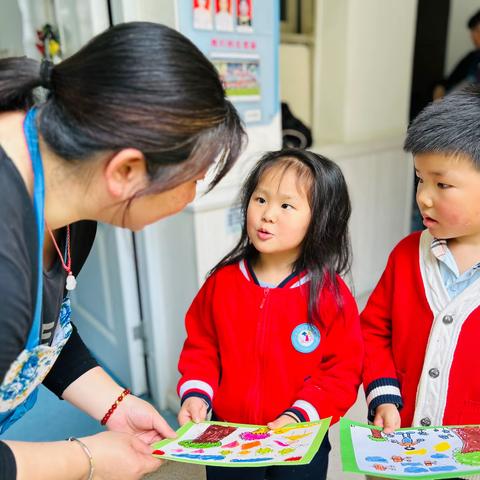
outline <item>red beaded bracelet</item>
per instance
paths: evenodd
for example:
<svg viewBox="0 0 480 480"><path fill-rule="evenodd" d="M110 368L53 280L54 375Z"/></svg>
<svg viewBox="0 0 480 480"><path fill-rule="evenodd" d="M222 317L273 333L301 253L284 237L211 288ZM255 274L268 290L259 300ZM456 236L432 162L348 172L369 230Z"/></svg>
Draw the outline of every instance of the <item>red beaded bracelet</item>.
<svg viewBox="0 0 480 480"><path fill-rule="evenodd" d="M117 398L116 400L109 409L101 421L101 425L105 425L117 407L120 402L129 394L132 392L128 389L125 389Z"/></svg>

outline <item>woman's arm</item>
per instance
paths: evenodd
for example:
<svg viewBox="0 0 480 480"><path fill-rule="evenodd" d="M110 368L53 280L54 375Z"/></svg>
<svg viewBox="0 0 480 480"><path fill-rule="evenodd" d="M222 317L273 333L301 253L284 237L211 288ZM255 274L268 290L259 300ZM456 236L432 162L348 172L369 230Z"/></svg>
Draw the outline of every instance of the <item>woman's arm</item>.
<svg viewBox="0 0 480 480"><path fill-rule="evenodd" d="M163 418L151 404L133 395L127 395L119 403L105 425L109 430L133 434L147 444L149 444L164 438L174 438L176 434ZM97 366L85 373L67 387L63 393L62 397L94 418L100 421L125 388L118 385L102 368Z"/></svg>
<svg viewBox="0 0 480 480"><path fill-rule="evenodd" d="M77 441L42 442L28 442L6 441L12 451L16 461L17 474L16 480L83 480L89 478L90 462L88 455ZM103 432L96 435L79 439L87 448L93 459L94 476L95 480L107 479L112 480L134 480L141 479L146 474L155 471L162 463L151 455L151 447L132 435L114 432ZM0 480L15 480L7 477Z"/></svg>

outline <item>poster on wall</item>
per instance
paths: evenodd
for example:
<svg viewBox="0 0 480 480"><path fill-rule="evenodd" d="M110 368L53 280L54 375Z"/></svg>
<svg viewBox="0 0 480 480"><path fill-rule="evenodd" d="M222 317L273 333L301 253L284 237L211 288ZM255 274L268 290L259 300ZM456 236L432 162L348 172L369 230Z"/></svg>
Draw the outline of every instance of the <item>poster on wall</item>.
<svg viewBox="0 0 480 480"><path fill-rule="evenodd" d="M252 26L253 15L253 11L252 0L237 0L237 14L236 19L237 29L239 32L248 33L253 31Z"/></svg>
<svg viewBox="0 0 480 480"><path fill-rule="evenodd" d="M213 26L212 19L211 4L211 0L193 0L193 26L195 29L206 30L212 30Z"/></svg>
<svg viewBox="0 0 480 480"><path fill-rule="evenodd" d="M232 4L232 0L215 0L215 26L216 30L220 31L231 32L234 28L233 17Z"/></svg>
<svg viewBox="0 0 480 480"><path fill-rule="evenodd" d="M233 101L241 102L252 101L259 101L261 92L260 87L260 59L258 55L242 55L228 54L224 55L218 54L212 54L212 62L218 71L227 95Z"/></svg>
<svg viewBox="0 0 480 480"><path fill-rule="evenodd" d="M177 0L177 8L178 30L189 38L212 62L219 73L228 97L234 104L242 119L247 126L271 124L274 120L278 121L280 110L278 75L279 17L279 0L264 0L260 1L248 0Z"/></svg>

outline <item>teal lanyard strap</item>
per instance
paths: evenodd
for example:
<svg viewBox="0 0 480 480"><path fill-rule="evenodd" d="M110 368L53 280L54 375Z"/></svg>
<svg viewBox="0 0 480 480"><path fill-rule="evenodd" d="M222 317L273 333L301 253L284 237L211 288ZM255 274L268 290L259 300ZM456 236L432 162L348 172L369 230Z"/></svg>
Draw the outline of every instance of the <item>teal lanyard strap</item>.
<svg viewBox="0 0 480 480"><path fill-rule="evenodd" d="M27 114L24 121L24 131L33 169L34 177L34 188L33 201L37 230L38 257L37 260L37 290L35 302L35 311L32 326L26 344L26 349L31 349L37 346L40 340L41 316L42 312L43 292L43 256L44 234L44 202L45 198L44 175L38 139L38 134L35 121L37 110L33 107Z"/></svg>

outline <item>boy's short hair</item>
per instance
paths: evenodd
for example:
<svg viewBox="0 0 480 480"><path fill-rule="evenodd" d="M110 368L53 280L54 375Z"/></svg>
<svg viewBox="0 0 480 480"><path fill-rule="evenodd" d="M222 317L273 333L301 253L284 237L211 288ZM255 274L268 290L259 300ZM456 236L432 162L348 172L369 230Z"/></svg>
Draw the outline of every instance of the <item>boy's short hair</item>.
<svg viewBox="0 0 480 480"><path fill-rule="evenodd" d="M476 28L479 23L480 25L480 10L475 13L475 14L471 16L467 23L467 25L468 29L472 30Z"/></svg>
<svg viewBox="0 0 480 480"><path fill-rule="evenodd" d="M448 95L438 101L433 102L421 111L409 126L404 146L405 151L410 152L414 155L424 153L440 153L454 156L458 155L470 157L476 168L480 169L480 88L475 85L464 90L458 91Z"/></svg>

